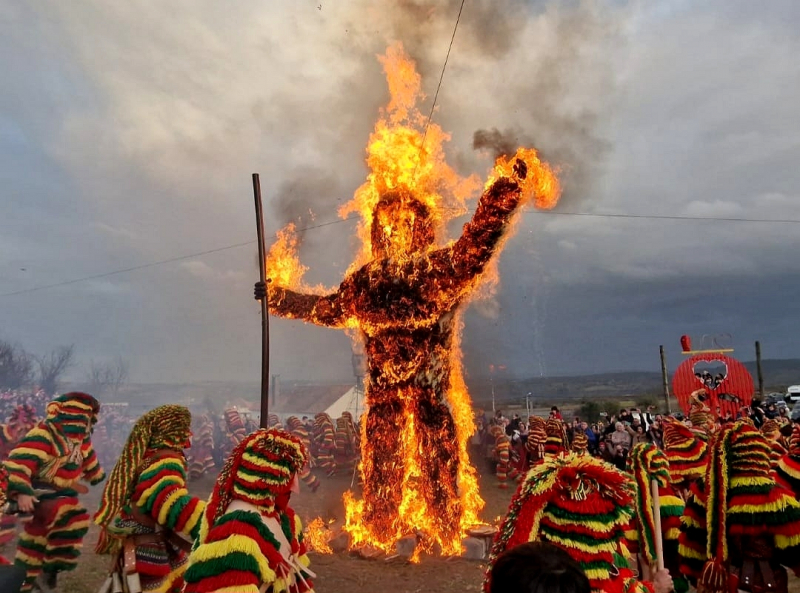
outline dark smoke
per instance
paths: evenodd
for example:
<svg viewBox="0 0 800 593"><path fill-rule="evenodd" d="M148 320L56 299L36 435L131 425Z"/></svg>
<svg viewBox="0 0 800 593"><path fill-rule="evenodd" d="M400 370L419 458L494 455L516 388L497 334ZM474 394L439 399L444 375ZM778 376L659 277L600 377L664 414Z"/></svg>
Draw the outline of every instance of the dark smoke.
<svg viewBox="0 0 800 593"><path fill-rule="evenodd" d="M299 240L303 239L305 233L303 229L314 224L318 215L325 217L324 223L335 214L337 206L350 197L340 185L339 181L329 172L311 168L294 170L279 186L274 197L270 201L276 215L276 221L280 227L294 222L298 230Z"/></svg>
<svg viewBox="0 0 800 593"><path fill-rule="evenodd" d="M520 145L518 135L512 130L507 130L501 133L496 127L489 130L480 129L474 132L473 137L473 149L478 150L485 150L489 151L494 159L502 156L506 156L514 154Z"/></svg>

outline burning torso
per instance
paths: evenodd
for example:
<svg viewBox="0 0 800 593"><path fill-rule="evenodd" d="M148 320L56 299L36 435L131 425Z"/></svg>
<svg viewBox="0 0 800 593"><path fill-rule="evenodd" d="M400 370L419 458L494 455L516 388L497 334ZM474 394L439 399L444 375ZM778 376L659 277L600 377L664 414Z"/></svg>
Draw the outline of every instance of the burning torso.
<svg viewBox="0 0 800 593"><path fill-rule="evenodd" d="M455 197L475 188L474 180L461 180L444 162L441 144L447 136L433 124L427 136L434 146L423 145L423 134L411 124L422 124L412 105L419 91L419 79L401 49L390 49L384 59L393 99L370 140L368 163L372 169L368 182L359 189L350 208L362 212L361 234L365 249L337 290L324 294L300 293L302 268L297 261L289 234L283 233L268 257L270 311L277 315L301 319L323 326L356 329L364 341L368 375L366 383L367 415L362 427L363 500L346 495L347 525L355 545L363 542L388 550L399 538L412 533L421 538L421 549L458 553L465 529L476 522L483 503L478 493L476 476L467 456L467 441L474 429L471 406L460 370L459 307L474 291L493 255L497 252L520 205L533 196L538 207L553 207L560 191L554 174L532 149L519 149L513 158L499 158L471 220L457 240L437 249L435 239L444 219L443 192ZM410 96L395 94L410 87L392 83L399 74L412 79Z"/></svg>

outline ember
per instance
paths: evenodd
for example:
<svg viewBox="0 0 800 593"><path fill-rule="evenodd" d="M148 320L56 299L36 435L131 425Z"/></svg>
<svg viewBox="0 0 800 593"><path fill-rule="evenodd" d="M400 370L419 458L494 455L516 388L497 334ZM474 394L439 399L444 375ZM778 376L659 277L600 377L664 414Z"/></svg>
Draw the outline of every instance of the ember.
<svg viewBox="0 0 800 593"><path fill-rule="evenodd" d="M366 421L362 423L362 456L363 498L345 494L346 525L353 546L370 545L387 552L404 536L416 535L420 542L415 552L440 550L443 554L459 554L467 528L478 524L483 502L479 495L475 469L468 460L467 441L474 430L473 413L461 370L459 341L461 306L490 275L487 266L502 244L521 205L532 199L538 208L552 208L561 193L556 175L531 149L520 148L512 158L498 158L473 217L459 239L441 247L446 220L466 212L466 202L480 187L477 177L462 178L445 162L443 144L450 137L432 122L425 133L426 119L415 107L420 94L420 78L413 63L398 44L381 57L392 97L375 127L367 148L368 180L339 212L342 217L357 211L362 216L358 231L364 248L339 287L323 294L302 284L303 271L286 231L271 249L268 262L270 312L324 326L357 330L367 352Z"/></svg>

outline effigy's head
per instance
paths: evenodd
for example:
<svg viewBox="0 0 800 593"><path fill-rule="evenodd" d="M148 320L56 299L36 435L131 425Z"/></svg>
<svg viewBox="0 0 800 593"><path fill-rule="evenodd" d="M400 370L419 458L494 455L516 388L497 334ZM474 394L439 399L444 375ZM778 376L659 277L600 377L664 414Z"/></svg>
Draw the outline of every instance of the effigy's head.
<svg viewBox="0 0 800 593"><path fill-rule="evenodd" d="M397 189L383 194L374 209L371 231L371 240L373 256L377 259L400 257L424 250L434 243L435 237L434 225L429 208L406 189Z"/></svg>

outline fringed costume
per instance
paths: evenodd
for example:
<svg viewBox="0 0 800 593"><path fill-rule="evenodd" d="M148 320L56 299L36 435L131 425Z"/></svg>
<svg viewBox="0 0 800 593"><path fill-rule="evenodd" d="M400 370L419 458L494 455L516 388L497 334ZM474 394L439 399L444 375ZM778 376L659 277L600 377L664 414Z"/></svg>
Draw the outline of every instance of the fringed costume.
<svg viewBox="0 0 800 593"><path fill-rule="evenodd" d="M12 450L19 442L37 423L36 412L34 408L26 403L15 407L5 424L0 425L0 462L5 461ZM0 514L0 547L13 541L16 537L16 529L17 523L16 516L12 514Z"/></svg>
<svg viewBox="0 0 800 593"><path fill-rule="evenodd" d="M325 413L319 413L315 415L313 431L313 437L316 447L316 465L329 476L334 475L337 469L334 456L335 450L335 431L333 423L329 415Z"/></svg>
<svg viewBox="0 0 800 593"><path fill-rule="evenodd" d="M351 470L356 462L359 456L357 437L357 432L350 413L345 411L336 421L335 437L335 460L337 469L342 469Z"/></svg>
<svg viewBox="0 0 800 593"><path fill-rule="evenodd" d="M568 451L569 443L565 426L563 421L554 418L550 418L546 422L545 430L547 435L545 446L545 453L548 455L556 455Z"/></svg>
<svg viewBox="0 0 800 593"><path fill-rule="evenodd" d="M8 494L12 499L24 495L38 498L32 519L25 524L18 540L15 564L24 568L27 574L23 591L30 591L35 581L41 576L46 587L55 587L57 572L75 569L80 553L81 544L89 526L89 514L79 503L78 494L88 492L81 479L95 486L106 477L98 462L91 440L91 430L96 421L100 406L92 396L78 392L63 394L48 405L46 418L30 431L11 452L5 464L9 474Z"/></svg>
<svg viewBox="0 0 800 593"><path fill-rule="evenodd" d="M777 484L770 475L769 458L770 448L765 438L748 422L740 421L722 428L713 443L705 478L692 486L682 520L683 528L680 538L681 570L697 587L698 593L733 593L737 591L787 593L786 565L796 570L800 565L800 505L791 493Z"/></svg>
<svg viewBox="0 0 800 593"><path fill-rule="evenodd" d="M641 567L650 572L656 570L657 564L655 537L655 520L653 510L653 501L652 480L658 483L663 550L665 566L670 572L675 588L678 593L688 590L688 582L680 577L678 549L681 516L684 509L684 502L671 483L668 458L653 443L637 443L631 450L628 459L628 472L633 475L636 486L634 510L634 519L626 535L631 553L638 555ZM639 574L646 574L643 569Z"/></svg>
<svg viewBox="0 0 800 593"><path fill-rule="evenodd" d="M588 451L588 438L585 432L578 430L574 434L571 446L572 452L578 454L586 454Z"/></svg>
<svg viewBox="0 0 800 593"><path fill-rule="evenodd" d="M188 474L190 480L196 480L208 473L210 474L215 469L214 454L214 425L208 415L201 415L196 424L196 428L193 432L192 441L192 446L187 454Z"/></svg>
<svg viewBox="0 0 800 593"><path fill-rule="evenodd" d="M495 447L493 453L493 457L496 462L496 475L498 482L498 488L503 489L508 489L508 479L516 479L517 473L511 462L511 441L500 426L494 426L490 429L490 433L495 439Z"/></svg>
<svg viewBox="0 0 800 593"><path fill-rule="evenodd" d="M127 583L131 593L138 593L136 589L150 593L181 593L183 585L182 575L185 570L189 549L199 530L200 519L206 503L188 493L186 486L186 462L182 450L189 445L191 421L190 411L183 406L165 405L152 410L140 418L133 427L121 455L106 484L100 506L93 520L102 528L96 549L97 553L115 556L112 571L108 578L112 583L115 578Z"/></svg>
<svg viewBox="0 0 800 593"><path fill-rule="evenodd" d="M690 407L688 416L692 426L692 430L702 438L707 441L716 431L716 426L711 408L700 398L707 395L707 391L703 388L690 394Z"/></svg>
<svg viewBox="0 0 800 593"><path fill-rule="evenodd" d="M249 435L228 458L209 499L202 521L200 536L190 557L189 567L185 575L185 593L255 593L266 591L273 593L303 593L313 590L310 578L314 576L309 568L300 520L287 504L297 481L297 473L308 461L308 454L300 440L284 431L273 429L260 429Z"/></svg>
<svg viewBox="0 0 800 593"><path fill-rule="evenodd" d="M664 451L668 459L670 476L673 486L684 496L691 484L703 476L706 468L708 443L684 424L674 419L665 418L663 422L663 439Z"/></svg>
<svg viewBox="0 0 800 593"><path fill-rule="evenodd" d="M773 469L775 478L778 483L794 493L796 499L800 499L800 424L794 424L792 435L789 441L789 447L787 453L780 458Z"/></svg>
<svg viewBox="0 0 800 593"><path fill-rule="evenodd" d="M770 463L772 468L776 467L779 461L787 452L787 448L785 445L784 440L781 434L781 425L777 420L769 419L765 421L760 430L767 440L770 447Z"/></svg>
<svg viewBox="0 0 800 593"><path fill-rule="evenodd" d="M222 447L223 458L226 458L235 447L244 439L247 434L246 428L243 420L236 407L224 409L223 415L225 420L226 434L226 439Z"/></svg>
<svg viewBox="0 0 800 593"><path fill-rule="evenodd" d="M536 416L530 416L528 423L529 430L525 446L528 458L528 469L544 458L545 454L545 444L547 439L546 422L543 418Z"/></svg>
<svg viewBox="0 0 800 593"><path fill-rule="evenodd" d="M26 574L25 570L17 566L11 566L6 558L0 555L0 590L4 593L16 593L24 582ZM8 484L8 474L3 465L0 465L0 511L4 510L7 504L6 491Z"/></svg>
<svg viewBox="0 0 800 593"><path fill-rule="evenodd" d="M270 413L268 416L268 427L271 428L283 429L283 427L279 417L277 414Z"/></svg>
<svg viewBox="0 0 800 593"><path fill-rule="evenodd" d="M484 590L488 592L488 576L495 559L506 550L530 541L545 541L565 550L580 564L596 593L652 592L652 584L636 579L625 561L624 531L632 517L633 483L629 476L609 464L590 456L568 453L560 456L549 456L531 469L513 499L492 547Z"/></svg>
<svg viewBox="0 0 800 593"><path fill-rule="evenodd" d="M287 420L287 428L292 435L299 439L305 448L310 452L311 438L307 429L300 419L295 416L290 416ZM299 472L299 480L303 483L314 493L319 488L320 482L316 475L314 475L311 469L312 465L312 460L309 454L309 460Z"/></svg>

